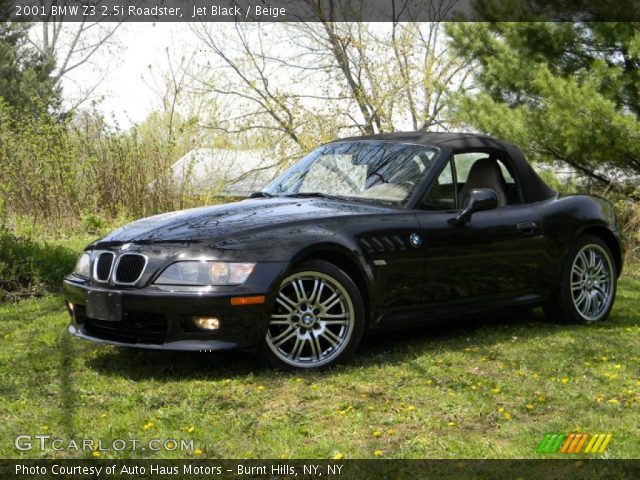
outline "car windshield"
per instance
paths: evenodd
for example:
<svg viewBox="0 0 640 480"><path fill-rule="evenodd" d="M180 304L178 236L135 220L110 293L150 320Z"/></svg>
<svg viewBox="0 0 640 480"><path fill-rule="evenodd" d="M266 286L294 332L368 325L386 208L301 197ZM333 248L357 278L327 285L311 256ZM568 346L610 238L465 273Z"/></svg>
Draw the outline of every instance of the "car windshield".
<svg viewBox="0 0 640 480"><path fill-rule="evenodd" d="M328 144L315 150L288 169L264 189L262 193L275 196L318 196L337 197L367 201L375 201L401 205L405 203L432 166L439 150L432 147L393 142L375 141L354 141Z"/></svg>

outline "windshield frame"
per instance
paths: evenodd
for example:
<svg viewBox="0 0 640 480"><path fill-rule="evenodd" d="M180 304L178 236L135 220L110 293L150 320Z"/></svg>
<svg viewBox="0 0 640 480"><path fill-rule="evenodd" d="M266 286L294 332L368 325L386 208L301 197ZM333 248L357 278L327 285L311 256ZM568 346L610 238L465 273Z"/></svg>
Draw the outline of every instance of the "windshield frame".
<svg viewBox="0 0 640 480"><path fill-rule="evenodd" d="M434 170L438 168L442 154L442 149L436 145L394 140L365 138L361 139L354 138L352 139L338 140L321 145L311 151L284 170L266 186L259 192L273 198L295 198L299 193L301 197L305 196L305 192L298 192L288 195L284 194L280 194L270 191L270 187L275 186L277 181L289 171L293 171L294 167L302 162L315 152L326 147L357 143L363 143L390 144L411 146L433 151L434 154L430 164L422 174L421 178L407 197L401 201L394 201L371 197L349 196L343 196L327 193L327 198L342 199L345 201L381 205L401 209L413 209L416 195L424 190L425 182L431 181ZM310 162L315 162L319 158L316 158Z"/></svg>

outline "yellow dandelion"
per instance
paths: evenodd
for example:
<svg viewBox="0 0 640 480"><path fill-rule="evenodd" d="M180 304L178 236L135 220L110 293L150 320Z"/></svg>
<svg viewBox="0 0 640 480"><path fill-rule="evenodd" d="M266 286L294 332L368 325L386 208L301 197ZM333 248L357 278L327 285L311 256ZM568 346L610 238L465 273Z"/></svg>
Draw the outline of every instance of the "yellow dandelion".
<svg viewBox="0 0 640 480"><path fill-rule="evenodd" d="M524 376L527 374L522 370L518 370L517 374L520 376Z"/></svg>
<svg viewBox="0 0 640 480"><path fill-rule="evenodd" d="M194 454L197 455L202 455L204 453L202 449L198 448L194 450Z"/></svg>
<svg viewBox="0 0 640 480"><path fill-rule="evenodd" d="M94 458L96 458L100 457L100 452L98 451L93 451L92 454Z"/></svg>
<svg viewBox="0 0 640 480"><path fill-rule="evenodd" d="M501 393L501 388L499 387L495 387L497 388L494 388L490 391L494 394L498 394Z"/></svg>
<svg viewBox="0 0 640 480"><path fill-rule="evenodd" d="M452 421L451 421L446 424L450 427L456 426L456 423Z"/></svg>
<svg viewBox="0 0 640 480"><path fill-rule="evenodd" d="M265 390L265 386L263 385L261 385L257 387L258 392L259 391L263 391Z"/></svg>
<svg viewBox="0 0 640 480"><path fill-rule="evenodd" d="M155 425L153 422L147 422L143 427L144 431L152 429Z"/></svg>
<svg viewBox="0 0 640 480"><path fill-rule="evenodd" d="M504 408L503 407L499 407L497 411L499 412L497 413L502 413L504 412Z"/></svg>
<svg viewBox="0 0 640 480"><path fill-rule="evenodd" d="M613 398L608 400L608 403L614 405L619 404L619 401L617 399Z"/></svg>
<svg viewBox="0 0 640 480"><path fill-rule="evenodd" d="M101 418L106 418L107 416L106 412L105 414L104 412L102 415L101 413Z"/></svg>
<svg viewBox="0 0 640 480"><path fill-rule="evenodd" d="M408 411L410 412L415 410L415 407L413 406L408 406L407 408L407 412Z"/></svg>
<svg viewBox="0 0 640 480"><path fill-rule="evenodd" d="M568 384L570 380L570 379L566 377L564 377L561 379L561 383L566 384Z"/></svg>
<svg viewBox="0 0 640 480"><path fill-rule="evenodd" d="M377 430L373 432L372 431L372 436L376 438L378 438L382 436L382 432Z"/></svg>
<svg viewBox="0 0 640 480"><path fill-rule="evenodd" d="M511 414L509 412L505 412L503 416L506 421L507 419L507 421L511 419Z"/></svg>
<svg viewBox="0 0 640 480"><path fill-rule="evenodd" d="M288 458L287 454L284 454L284 453L280 455L280 459L286 459Z"/></svg>
<svg viewBox="0 0 640 480"><path fill-rule="evenodd" d="M373 411L374 409L374 407L370 405L368 407L367 405L367 410L369 411Z"/></svg>
<svg viewBox="0 0 640 480"><path fill-rule="evenodd" d="M530 403L526 405L526 407L529 411L530 410L534 409L534 405Z"/></svg>
<svg viewBox="0 0 640 480"><path fill-rule="evenodd" d="M338 452L334 454L333 459L334 460L342 460L344 457L345 456L341 453Z"/></svg>
<svg viewBox="0 0 640 480"><path fill-rule="evenodd" d="M195 430L196 429L192 426L188 427L185 427L185 431L187 431L189 433L193 433Z"/></svg>
<svg viewBox="0 0 640 480"><path fill-rule="evenodd" d="M546 401L546 397L543 395L539 395L537 398L538 401L540 402L544 402Z"/></svg>
<svg viewBox="0 0 640 480"><path fill-rule="evenodd" d="M391 436L396 434L396 430L391 428L386 431L387 435L390 435Z"/></svg>
<svg viewBox="0 0 640 480"><path fill-rule="evenodd" d="M43 431L45 432L49 430L49 427L46 425L45 424L42 428Z"/></svg>
<svg viewBox="0 0 640 480"><path fill-rule="evenodd" d="M302 383L304 380L301 378L296 378L295 381L297 383Z"/></svg>
<svg viewBox="0 0 640 480"><path fill-rule="evenodd" d="M622 367L622 365L621 364L617 364L613 367L616 369L621 369Z"/></svg>
<svg viewBox="0 0 640 480"><path fill-rule="evenodd" d="M431 385L433 382L433 380L432 379L428 379L426 382L427 385Z"/></svg>
<svg viewBox="0 0 640 480"><path fill-rule="evenodd" d="M168 442L167 443L167 447L168 449L172 449L175 448L176 445L175 442L170 441Z"/></svg>
<svg viewBox="0 0 640 480"><path fill-rule="evenodd" d="M381 450L376 450L375 449L374 454L376 457L380 457L383 456L383 451Z"/></svg>
<svg viewBox="0 0 640 480"><path fill-rule="evenodd" d="M601 396L597 396L595 400L598 403L602 403L604 401L604 397L600 395Z"/></svg>

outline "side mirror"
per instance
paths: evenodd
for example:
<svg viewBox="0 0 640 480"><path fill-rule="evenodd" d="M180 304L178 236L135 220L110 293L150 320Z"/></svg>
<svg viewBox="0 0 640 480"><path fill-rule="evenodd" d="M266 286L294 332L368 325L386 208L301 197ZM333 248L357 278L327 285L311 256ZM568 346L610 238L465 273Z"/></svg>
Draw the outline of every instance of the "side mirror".
<svg viewBox="0 0 640 480"><path fill-rule="evenodd" d="M467 223L470 219L472 214L479 211L490 210L496 208L498 205L498 200L496 192L492 189L473 189L468 194L465 199L462 212L456 217L449 220L449 223L461 226Z"/></svg>

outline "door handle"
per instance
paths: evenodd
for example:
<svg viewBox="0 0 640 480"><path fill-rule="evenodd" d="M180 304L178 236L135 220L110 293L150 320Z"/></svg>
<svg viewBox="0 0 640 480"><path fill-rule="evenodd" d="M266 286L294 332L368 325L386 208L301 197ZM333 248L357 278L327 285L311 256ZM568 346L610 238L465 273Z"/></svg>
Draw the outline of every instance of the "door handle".
<svg viewBox="0 0 640 480"><path fill-rule="evenodd" d="M538 223L534 222L521 222L516 225L518 231L525 235L532 235L540 233L541 229Z"/></svg>

